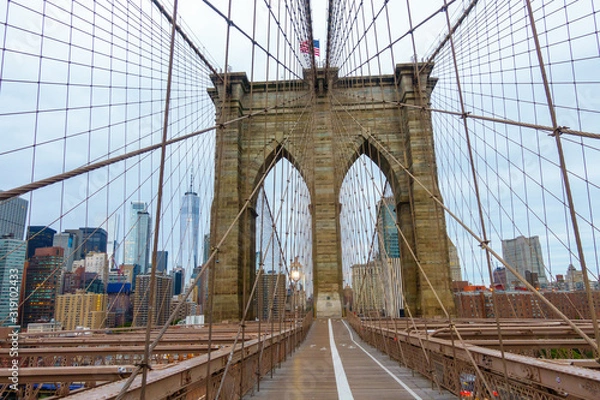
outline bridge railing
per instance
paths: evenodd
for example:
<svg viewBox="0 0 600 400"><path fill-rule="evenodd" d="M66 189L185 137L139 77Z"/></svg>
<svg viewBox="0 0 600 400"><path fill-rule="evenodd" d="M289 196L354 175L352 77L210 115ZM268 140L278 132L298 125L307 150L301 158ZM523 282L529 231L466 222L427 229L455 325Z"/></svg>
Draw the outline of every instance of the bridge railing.
<svg viewBox="0 0 600 400"><path fill-rule="evenodd" d="M237 344L232 353L230 345L211 353L210 361L207 355L196 357L159 370L150 371L145 389L146 398L159 399L183 396L196 399L214 399L219 392L219 399L231 399L240 398L246 393L259 387L261 378L275 368L304 340L312 322L312 316L309 312L302 320L280 332L266 333L255 339ZM123 383L115 382L100 387L69 396L68 399L84 399L95 398L116 399ZM122 399L138 399L141 387L141 381L138 377Z"/></svg>
<svg viewBox="0 0 600 400"><path fill-rule="evenodd" d="M500 350L474 345L465 340L460 341L456 335L451 339L435 337L435 330L419 327L397 321L362 320L354 314L349 314L347 319L353 328L362 339L407 367L412 369L431 380L432 384L447 389L458 396L463 395L469 398L532 399L549 400L568 399L600 399L600 371L571 365L569 360L548 360L507 352L502 356ZM594 366L595 360L586 360L590 366ZM556 340L552 346L560 347L560 341ZM487 381L487 389L483 381Z"/></svg>

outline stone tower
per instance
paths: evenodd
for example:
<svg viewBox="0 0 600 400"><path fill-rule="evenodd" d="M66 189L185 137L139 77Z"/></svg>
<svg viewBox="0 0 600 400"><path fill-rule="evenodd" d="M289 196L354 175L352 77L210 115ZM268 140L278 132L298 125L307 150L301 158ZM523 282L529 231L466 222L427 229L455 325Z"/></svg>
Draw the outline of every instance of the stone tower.
<svg viewBox="0 0 600 400"><path fill-rule="evenodd" d="M341 317L343 292L340 220L340 189L347 171L362 154L367 155L379 166L391 185L396 206L398 225L405 239L400 240L403 288L408 307L413 315L433 316L444 315L431 287L433 287L450 313L454 310L451 293L447 238L443 211L432 199L430 193L441 199L438 189L431 119L425 108L436 81L430 76L432 65L419 65L419 77L415 75L414 64L397 65L394 75L338 78L336 69L319 69L305 72L305 80L250 83L243 72L211 77L215 86L209 93L215 105L217 122L215 192L211 218L211 246L218 250L212 269L210 288L215 322L223 319L236 320L241 317L255 278L255 187L280 158L286 158L296 167L308 186L311 198L313 250L314 303L317 317ZM427 275L430 285L425 281L421 270ZM242 208L249 198L251 207ZM252 114L252 118L240 118Z"/></svg>

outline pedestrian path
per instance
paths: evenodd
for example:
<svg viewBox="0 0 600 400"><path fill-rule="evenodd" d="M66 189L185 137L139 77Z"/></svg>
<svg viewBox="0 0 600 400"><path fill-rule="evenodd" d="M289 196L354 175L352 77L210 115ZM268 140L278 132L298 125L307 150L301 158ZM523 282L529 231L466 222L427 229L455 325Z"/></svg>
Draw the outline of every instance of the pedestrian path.
<svg viewBox="0 0 600 400"><path fill-rule="evenodd" d="M293 355L275 371L272 379L269 374L260 381L260 390L244 396L244 400L291 400L296 399L335 400L365 400L369 399L384 400L388 399L409 400L438 400L457 399L454 395L444 390L433 389L431 381L405 367L400 367L398 363L361 340L345 321L338 319L316 319L306 339Z"/></svg>

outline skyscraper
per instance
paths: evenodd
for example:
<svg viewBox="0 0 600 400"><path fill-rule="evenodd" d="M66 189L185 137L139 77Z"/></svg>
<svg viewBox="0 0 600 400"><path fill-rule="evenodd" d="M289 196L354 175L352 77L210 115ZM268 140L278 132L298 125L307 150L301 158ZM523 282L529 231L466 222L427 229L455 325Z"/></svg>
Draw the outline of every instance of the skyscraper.
<svg viewBox="0 0 600 400"><path fill-rule="evenodd" d="M27 200L18 197L0 202L0 237L7 235L15 239L22 240L24 237L28 204Z"/></svg>
<svg viewBox="0 0 600 400"><path fill-rule="evenodd" d="M180 222L180 241L181 245L180 258L178 265L184 268L186 272L186 277L191 277L194 268L198 266L199 261L198 257L199 227L199 220L200 200L197 193L193 189L193 175L190 180L190 187L182 199Z"/></svg>
<svg viewBox="0 0 600 400"><path fill-rule="evenodd" d="M97 227L79 227L80 235L80 242L82 251L81 258L84 258L88 252L94 252L107 253L107 240L108 236L106 231L102 228Z"/></svg>
<svg viewBox="0 0 600 400"><path fill-rule="evenodd" d="M258 283L257 292L257 299L256 303L257 311L257 316L262 320L269 320L269 316L273 320L278 320L283 317L285 311L286 295L288 284L287 278L285 274L279 274L273 271L262 274Z"/></svg>
<svg viewBox="0 0 600 400"><path fill-rule="evenodd" d="M51 244L55 247L59 247L63 248L64 252L65 264L65 269L68 271L72 271L73 262L75 261L76 257L76 253L79 246L78 235L72 232L66 232L66 231L62 233L57 233L54 235L53 244Z"/></svg>
<svg viewBox="0 0 600 400"><path fill-rule="evenodd" d="M401 316L403 312L402 285L399 239L398 229L396 225L396 221L397 217L394 197L389 196L382 199L377 205L377 233L379 244L379 260L376 261L381 265L383 301L387 314L395 317Z"/></svg>
<svg viewBox="0 0 600 400"><path fill-rule="evenodd" d="M518 273L525 278L527 270L531 273L536 273L540 285L547 285L547 279L545 273L545 269L542 256L541 248L538 235L528 238L521 236L514 239L502 240L502 252L504 260L510 265L517 270ZM508 269L506 272L507 284L512 287L521 285L514 275Z"/></svg>
<svg viewBox="0 0 600 400"><path fill-rule="evenodd" d="M54 318L55 305L56 297L59 291L61 274L59 270L62 268L64 256L64 250L59 247L37 248L34 256L30 258L28 266L25 273L25 290L24 297L23 312L21 316L23 325L36 322L48 322Z"/></svg>
<svg viewBox="0 0 600 400"><path fill-rule="evenodd" d="M456 247L449 237L448 238L449 264L450 268L450 272L452 281L462 281L462 273L461 269L460 260L458 256L458 252Z"/></svg>
<svg viewBox="0 0 600 400"><path fill-rule="evenodd" d="M377 203L377 231L379 239L379 250L382 257L395 258L400 258L400 253L398 237L398 231L396 225L396 209L393 197L385 197Z"/></svg>
<svg viewBox="0 0 600 400"><path fill-rule="evenodd" d="M110 282L107 288L108 304L107 311L108 309L108 316L107 327L118 327L132 321L132 307L130 293L131 295L131 283L120 280L117 282Z"/></svg>
<svg viewBox="0 0 600 400"><path fill-rule="evenodd" d="M19 323L10 318L10 312L18 311L10 307L10 301L19 302L19 297L23 275L26 250L26 242L22 240L8 238L4 239L0 238L0 293L3 293L0 297L0 325L6 326Z"/></svg>
<svg viewBox="0 0 600 400"><path fill-rule="evenodd" d="M167 273L168 263L168 251L157 251L157 259L156 264L157 262L156 269L157 273L161 273L165 274Z"/></svg>
<svg viewBox="0 0 600 400"><path fill-rule="evenodd" d="M176 268L175 268L171 271L171 275L173 279L173 294L175 295L179 295L184 292L184 290L185 272L183 268L179 267Z"/></svg>
<svg viewBox="0 0 600 400"><path fill-rule="evenodd" d="M203 240L203 257L202 262L205 263L207 262L209 258L211 253L210 244L210 236L209 234L205 234Z"/></svg>
<svg viewBox="0 0 600 400"><path fill-rule="evenodd" d="M27 232L27 253L26 257L28 259L34 256L36 249L48 247L52 247L55 233L57 232L53 229L45 226L29 226Z"/></svg>
<svg viewBox="0 0 600 400"><path fill-rule="evenodd" d="M173 280L170 276L162 275L156 275L156 287L153 312L153 325L164 325L168 319L171 307L171 300L173 296ZM138 275L136 278L136 288L133 301L133 305L134 309L133 314L133 326L145 326L148 322L148 310L150 294L149 292L151 275Z"/></svg>
<svg viewBox="0 0 600 400"><path fill-rule="evenodd" d="M84 259L87 253L91 251L96 252L101 252L106 253L107 249L107 233L103 228L87 227L81 227L78 229L68 229L63 232L68 233L73 235L74 260Z"/></svg>
<svg viewBox="0 0 600 400"><path fill-rule="evenodd" d="M148 206L143 202L132 202L130 210L130 227L125 239L124 260L124 264L139 265L142 273L146 273L149 264L150 232L151 218L147 210Z"/></svg>
<svg viewBox="0 0 600 400"><path fill-rule="evenodd" d="M507 272L506 268L502 267L498 267L493 270L493 285L502 290L504 290L507 286Z"/></svg>

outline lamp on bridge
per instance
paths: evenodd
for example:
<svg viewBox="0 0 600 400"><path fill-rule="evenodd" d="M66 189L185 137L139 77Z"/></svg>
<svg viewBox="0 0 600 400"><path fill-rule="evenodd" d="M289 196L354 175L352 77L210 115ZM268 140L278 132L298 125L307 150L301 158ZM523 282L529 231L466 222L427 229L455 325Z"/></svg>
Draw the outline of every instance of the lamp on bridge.
<svg viewBox="0 0 600 400"><path fill-rule="evenodd" d="M292 294L293 296L292 303L294 315L294 320L296 324L298 317L297 313L298 309L298 301L297 297L298 287L298 282L301 277L301 265L298 261L298 257L295 257L295 261L290 264L290 278L292 282L293 286L293 290Z"/></svg>
<svg viewBox="0 0 600 400"><path fill-rule="evenodd" d="M294 288L296 288L297 283L300 279L301 275L300 267L299 264L295 263L291 266L290 278L294 283Z"/></svg>

